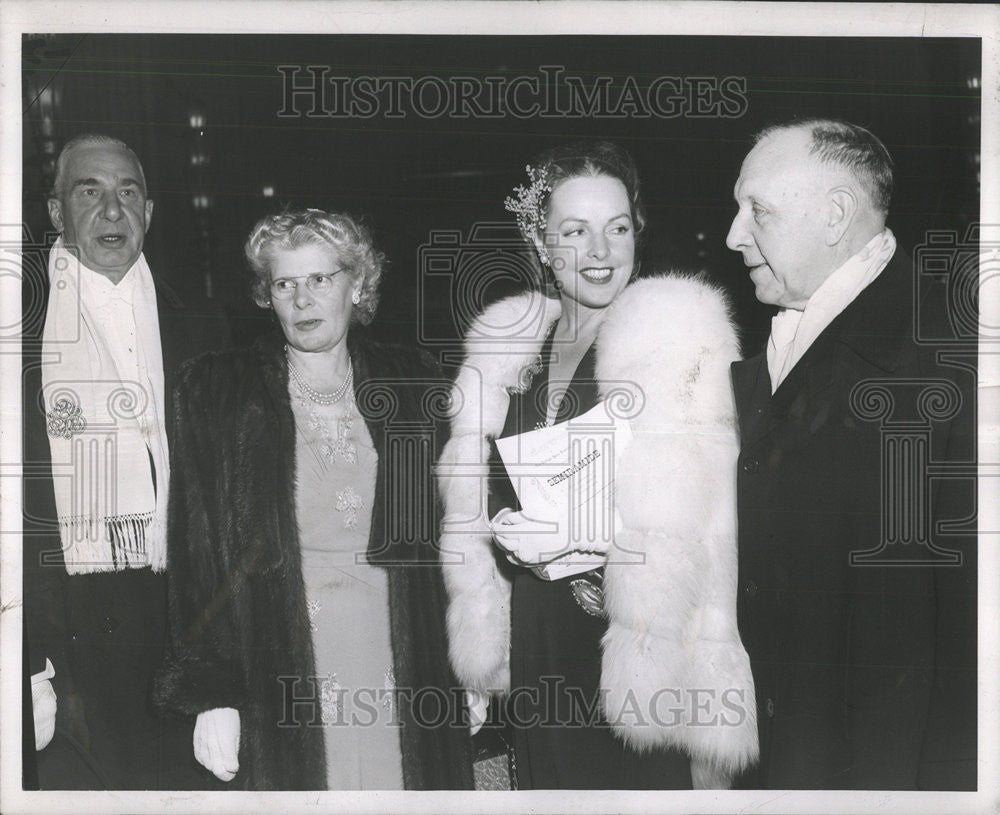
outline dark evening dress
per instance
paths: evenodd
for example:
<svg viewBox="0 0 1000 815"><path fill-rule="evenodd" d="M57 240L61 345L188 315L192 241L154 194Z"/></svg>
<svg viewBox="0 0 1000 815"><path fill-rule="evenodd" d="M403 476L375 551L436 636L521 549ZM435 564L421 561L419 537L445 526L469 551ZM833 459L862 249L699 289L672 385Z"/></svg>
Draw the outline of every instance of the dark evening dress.
<svg viewBox="0 0 1000 815"><path fill-rule="evenodd" d="M606 619L585 610L576 600L570 582L581 577L600 587L603 569L551 582L537 577L530 569L513 567L508 573L512 577L511 620L511 696L505 713L513 740L518 789L691 789L689 758L675 749L661 749L641 754L626 747L611 731L600 712L601 639L608 628ZM551 332L540 353L542 366L526 392L512 395L502 438L545 425L548 382L548 365L552 344ZM581 361L557 410L555 422L567 421L593 408L600 400L595 374L595 349L592 345ZM491 451L490 517L504 507L521 508L493 443Z"/></svg>

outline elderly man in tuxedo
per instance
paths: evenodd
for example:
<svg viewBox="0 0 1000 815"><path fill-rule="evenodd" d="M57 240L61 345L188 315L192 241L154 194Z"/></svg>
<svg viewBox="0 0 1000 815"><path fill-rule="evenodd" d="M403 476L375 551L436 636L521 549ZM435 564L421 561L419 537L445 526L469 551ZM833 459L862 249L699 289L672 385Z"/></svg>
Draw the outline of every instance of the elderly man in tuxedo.
<svg viewBox="0 0 1000 815"><path fill-rule="evenodd" d="M101 134L85 134L67 142L58 159L55 186L48 202L49 216L59 236L49 251L47 272L25 265L25 314L38 310L31 298L45 298L45 321L40 337L27 326L23 339L24 380L24 585L26 672L30 674L30 699L35 745L25 744L25 770L36 761L40 788L161 789L199 787L208 780L191 759L192 725L156 717L149 702L151 675L161 660L166 639L165 522L169 468L166 401L171 376L183 360L209 347L229 344L225 322L187 307L163 279L151 272L142 251L154 208L137 154L122 142Z"/></svg>
<svg viewBox="0 0 1000 815"><path fill-rule="evenodd" d="M976 543L974 532L975 490L968 471L975 460L975 356L941 355L939 346L922 338L951 336L944 289L917 287L915 267L886 224L893 184L893 163L884 145L866 129L842 121L810 120L777 125L762 132L743 163L734 193L738 208L726 244L742 255L760 302L778 307L765 352L732 365L742 444L738 473L740 631L752 662L759 711L761 764L744 785L769 788L886 789L974 789L976 785Z"/></svg>

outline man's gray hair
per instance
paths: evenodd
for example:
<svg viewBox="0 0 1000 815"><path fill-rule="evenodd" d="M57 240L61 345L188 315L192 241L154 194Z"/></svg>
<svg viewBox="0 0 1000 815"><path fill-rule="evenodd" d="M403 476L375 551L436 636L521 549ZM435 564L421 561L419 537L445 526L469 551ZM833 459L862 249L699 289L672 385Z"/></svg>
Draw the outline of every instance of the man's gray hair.
<svg viewBox="0 0 1000 815"><path fill-rule="evenodd" d="M65 144L60 152L56 162L56 174L53 186L49 197L58 199L66 192L65 187L66 182L65 173L66 158L71 151L79 147L95 145L110 145L118 147L130 153L134 157L138 167L143 194L147 193L146 183L142 166L135 152L123 141L101 133L84 133L74 137Z"/></svg>
<svg viewBox="0 0 1000 815"><path fill-rule="evenodd" d="M790 120L770 125L757 133L754 138L754 144L777 132L792 129L808 130L811 137L810 153L819 157L821 161L839 165L850 171L861 184L867 193L874 209L886 214L890 206L894 182L894 166L892 158L883 143L867 129L842 120L818 118L807 118Z"/></svg>

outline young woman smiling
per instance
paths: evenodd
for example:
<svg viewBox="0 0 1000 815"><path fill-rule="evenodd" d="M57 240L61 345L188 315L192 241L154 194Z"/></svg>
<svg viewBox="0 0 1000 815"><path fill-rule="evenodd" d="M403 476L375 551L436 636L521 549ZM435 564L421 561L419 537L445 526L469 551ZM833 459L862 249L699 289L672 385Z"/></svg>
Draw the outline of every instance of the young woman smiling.
<svg viewBox="0 0 1000 815"><path fill-rule="evenodd" d="M736 628L735 471L737 436L728 371L739 347L722 292L693 276L665 275L634 281L645 220L635 165L627 152L612 143L572 144L545 152L528 167L530 183L507 201L531 250L538 286L492 305L470 326L465 358L454 387L452 433L439 465L445 511L441 553L450 601L448 617L451 661L467 688L473 722L483 719L488 699L502 700L513 734L519 788L721 788L757 755L756 718L750 667ZM531 568L568 551L566 530L545 534L522 512L493 440L573 419L605 400L629 402L633 440L620 455L614 484L615 544L589 544L605 565L559 580L543 580Z"/></svg>

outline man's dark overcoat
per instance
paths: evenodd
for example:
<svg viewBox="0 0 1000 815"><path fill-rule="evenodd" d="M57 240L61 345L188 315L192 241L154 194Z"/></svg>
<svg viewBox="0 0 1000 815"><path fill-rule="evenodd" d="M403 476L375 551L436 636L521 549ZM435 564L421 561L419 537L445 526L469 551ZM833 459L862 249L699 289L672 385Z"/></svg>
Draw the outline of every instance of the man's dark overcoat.
<svg viewBox="0 0 1000 815"><path fill-rule="evenodd" d="M23 265L22 326L23 469L25 674L39 673L50 659L55 671L53 683L58 705L56 734L49 746L35 755L31 735L25 734L24 766L31 767L37 761L37 783L43 789L182 789L214 787L214 780L193 760L190 723L157 716L150 701L152 675L162 660L166 641L166 576L146 569L69 576L63 562L52 483L52 470L41 384L41 343L48 293L45 253L25 252ZM170 388L182 362L210 348L223 348L231 344L228 323L217 311L181 298L162 277L154 274L164 370L167 416L170 411ZM26 715L30 713L30 693L24 701Z"/></svg>
<svg viewBox="0 0 1000 815"><path fill-rule="evenodd" d="M741 433L738 481L739 529L739 625L752 662L759 710L761 765L745 786L770 788L975 789L976 676L975 397L975 347L950 350L941 338L956 337L956 322L947 318L944 287L918 287L911 262L899 249L889 265L820 335L772 396L765 353L732 365Z"/></svg>
<svg viewBox="0 0 1000 815"><path fill-rule="evenodd" d="M280 334L259 338L253 347L204 356L187 365L175 392L168 562L173 647L156 689L160 704L191 716L220 706L238 709L241 718L240 769L231 787L259 790L325 789L326 767L322 726L308 726L317 707L301 700L316 697L309 678L316 676L295 514L295 427L288 394L288 369ZM368 560L388 570L390 630L397 690L404 783L407 789L472 789L469 730L463 719L462 696L448 664L444 616L445 603L437 550L437 500L432 470L445 412L447 385L438 368L415 351L371 342L352 329L348 343L355 374L355 397L379 457ZM423 705L421 718L410 702Z"/></svg>

